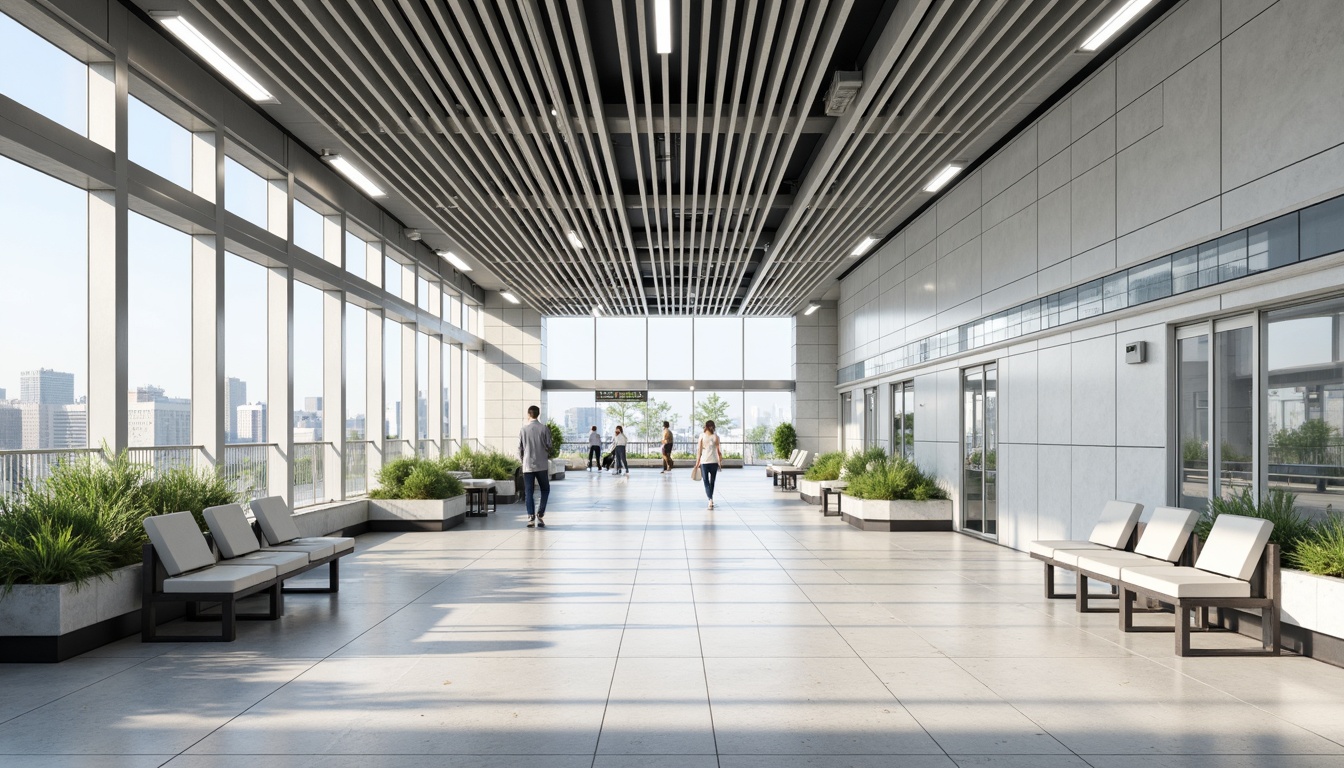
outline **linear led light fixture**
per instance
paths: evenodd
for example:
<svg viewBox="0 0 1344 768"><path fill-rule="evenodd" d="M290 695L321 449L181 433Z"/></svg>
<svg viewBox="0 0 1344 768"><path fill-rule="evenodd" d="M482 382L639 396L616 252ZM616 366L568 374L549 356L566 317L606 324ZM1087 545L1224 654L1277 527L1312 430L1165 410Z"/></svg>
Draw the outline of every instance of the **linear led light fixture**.
<svg viewBox="0 0 1344 768"><path fill-rule="evenodd" d="M507 290L501 290L500 294L502 298L509 302L513 304L520 304L519 300L514 294Z"/></svg>
<svg viewBox="0 0 1344 768"><path fill-rule="evenodd" d="M272 94L221 49L207 38L186 19L173 12L150 13L171 33L227 80L241 90L251 99L257 102L278 102Z"/></svg>
<svg viewBox="0 0 1344 768"><path fill-rule="evenodd" d="M1112 16L1104 23L1102 27L1082 44L1081 50L1088 51L1096 51L1125 26L1145 8L1150 4L1153 0L1129 0Z"/></svg>
<svg viewBox="0 0 1344 768"><path fill-rule="evenodd" d="M339 154L324 154L321 158L362 191L372 197L383 197L387 194L367 176Z"/></svg>
<svg viewBox="0 0 1344 768"><path fill-rule="evenodd" d="M583 242L574 230L570 230L567 235L568 242L576 249L581 250L584 248Z"/></svg>
<svg viewBox="0 0 1344 768"><path fill-rule="evenodd" d="M599 305L594 305L592 309L592 315L595 317L601 316L603 313L603 308Z"/></svg>
<svg viewBox="0 0 1344 768"><path fill-rule="evenodd" d="M461 272L470 272L472 268L468 264L455 254L449 251L444 250L440 250L435 252L441 257L445 259L455 268Z"/></svg>
<svg viewBox="0 0 1344 768"><path fill-rule="evenodd" d="M661 54L670 54L672 50L672 27L671 0L655 0L655 19L656 53Z"/></svg>
<svg viewBox="0 0 1344 768"><path fill-rule="evenodd" d="M816 312L820 307L820 305L815 303L810 303L804 312L804 316L809 316Z"/></svg>
<svg viewBox="0 0 1344 768"><path fill-rule="evenodd" d="M938 192L943 188L963 170L963 166L954 164L949 164L935 175L923 189L927 192Z"/></svg>
<svg viewBox="0 0 1344 768"><path fill-rule="evenodd" d="M863 255L869 251L873 246L879 242L879 237L868 236L856 246L849 256L854 257L858 257Z"/></svg>

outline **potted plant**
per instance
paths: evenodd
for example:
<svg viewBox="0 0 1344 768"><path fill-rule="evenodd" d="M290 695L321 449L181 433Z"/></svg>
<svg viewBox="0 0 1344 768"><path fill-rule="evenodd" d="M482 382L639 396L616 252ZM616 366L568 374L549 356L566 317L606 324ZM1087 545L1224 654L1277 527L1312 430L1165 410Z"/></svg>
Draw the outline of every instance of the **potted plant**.
<svg viewBox="0 0 1344 768"><path fill-rule="evenodd" d="M843 501L843 518L850 524L865 530L899 531L904 530L952 530L952 505L945 490L930 476L926 474L913 462L904 457L884 457L867 461L859 472L849 471L846 476L848 483Z"/></svg>
<svg viewBox="0 0 1344 768"><path fill-rule="evenodd" d="M820 504L823 488L841 486L846 482L840 479L846 456L844 451L834 451L818 455L799 480L798 484L800 499L811 504Z"/></svg>
<svg viewBox="0 0 1344 768"><path fill-rule="evenodd" d="M184 469L151 472L148 467L132 463L125 452L106 461L97 456L59 463L42 488L26 487L14 498L0 501L0 662L58 662L139 631L141 547L146 539L141 521L151 515L190 510L204 526L200 516L204 508L237 501L235 492L220 475Z"/></svg>
<svg viewBox="0 0 1344 768"><path fill-rule="evenodd" d="M565 461L559 458L561 454L564 440L563 430L553 421L548 421L547 425L551 439L551 445L548 455L549 474L551 479L564 479L567 466Z"/></svg>
<svg viewBox="0 0 1344 768"><path fill-rule="evenodd" d="M787 460L792 453L797 447L797 435L794 426L788 422L783 422L776 426L772 434L773 451L775 457Z"/></svg>
<svg viewBox="0 0 1344 768"><path fill-rule="evenodd" d="M382 466L378 474L380 486L369 493L369 525L372 530L393 531L441 531L454 527L464 520L466 512L465 490L460 480L451 474L441 461L413 457L398 459Z"/></svg>

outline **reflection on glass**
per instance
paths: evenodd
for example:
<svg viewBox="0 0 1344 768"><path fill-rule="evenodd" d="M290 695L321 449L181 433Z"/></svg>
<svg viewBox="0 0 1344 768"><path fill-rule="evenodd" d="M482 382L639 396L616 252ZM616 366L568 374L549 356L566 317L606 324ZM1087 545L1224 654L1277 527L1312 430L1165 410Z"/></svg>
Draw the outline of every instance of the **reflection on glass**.
<svg viewBox="0 0 1344 768"><path fill-rule="evenodd" d="M1344 250L1344 197L1339 197L1304 209L1300 212L1301 234L1301 258L1304 260Z"/></svg>
<svg viewBox="0 0 1344 768"><path fill-rule="evenodd" d="M848 452L863 450L863 439L860 418L862 404L861 397L857 398L852 391L841 394L842 442L843 449Z"/></svg>
<svg viewBox="0 0 1344 768"><path fill-rule="evenodd" d="M1254 361L1252 355L1252 328L1246 327L1216 333L1214 394L1215 414L1214 432L1218 441L1218 493L1224 497L1229 497L1250 486L1253 478L1253 439Z"/></svg>
<svg viewBox="0 0 1344 768"><path fill-rule="evenodd" d="M1297 494L1297 507L1321 518L1330 506L1339 512L1344 495L1344 318L1344 299L1332 300L1268 313L1266 347L1268 382L1264 404L1268 429L1268 484Z"/></svg>
<svg viewBox="0 0 1344 768"><path fill-rule="evenodd" d="M892 445L889 452L893 455L897 455L908 458L913 458L914 438L914 382L901 382L892 387Z"/></svg>
<svg viewBox="0 0 1344 768"><path fill-rule="evenodd" d="M1202 510L1206 507L1209 491L1209 340L1206 334L1177 340L1177 411L1178 439L1181 455L1178 483L1180 506L1191 510Z"/></svg>
<svg viewBox="0 0 1344 768"><path fill-rule="evenodd" d="M865 447L877 446L879 442L879 432L877 420L879 416L878 399L878 387L871 387L864 390L864 441Z"/></svg>
<svg viewBox="0 0 1344 768"><path fill-rule="evenodd" d="M963 372L962 386L963 408L963 527L968 530L994 537L997 532L997 365L989 364L968 369Z"/></svg>

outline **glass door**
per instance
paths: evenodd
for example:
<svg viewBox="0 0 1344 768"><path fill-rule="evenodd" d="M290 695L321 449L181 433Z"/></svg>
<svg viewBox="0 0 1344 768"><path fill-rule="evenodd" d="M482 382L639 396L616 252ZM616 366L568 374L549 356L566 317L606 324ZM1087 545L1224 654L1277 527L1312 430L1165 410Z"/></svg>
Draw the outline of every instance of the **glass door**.
<svg viewBox="0 0 1344 768"><path fill-rule="evenodd" d="M914 391L913 382L903 382L893 385L891 409L892 414L891 455L913 458L914 429Z"/></svg>
<svg viewBox="0 0 1344 768"><path fill-rule="evenodd" d="M1227 497L1256 487L1256 453L1259 413L1256 395L1258 374L1254 315L1249 315L1179 328L1176 333L1176 437L1180 452L1177 473L1178 505L1189 509L1203 510L1213 496Z"/></svg>
<svg viewBox="0 0 1344 768"><path fill-rule="evenodd" d="M1210 427L1209 399L1211 368L1209 350L1209 329L1206 325L1178 329L1176 342L1177 370L1176 378L1177 442L1180 447L1180 458L1177 471L1178 501L1180 507L1195 510L1205 509L1209 495L1210 473L1209 441Z"/></svg>
<svg viewBox="0 0 1344 768"><path fill-rule="evenodd" d="M873 387L865 390L864 395L864 444L865 448L878 445L879 430L877 421L879 413L878 404L878 387Z"/></svg>
<svg viewBox="0 0 1344 768"><path fill-rule="evenodd" d="M996 490L997 454L997 365L992 363L963 370L962 382L963 404L963 432L962 525L964 529L991 538L997 537L997 494Z"/></svg>

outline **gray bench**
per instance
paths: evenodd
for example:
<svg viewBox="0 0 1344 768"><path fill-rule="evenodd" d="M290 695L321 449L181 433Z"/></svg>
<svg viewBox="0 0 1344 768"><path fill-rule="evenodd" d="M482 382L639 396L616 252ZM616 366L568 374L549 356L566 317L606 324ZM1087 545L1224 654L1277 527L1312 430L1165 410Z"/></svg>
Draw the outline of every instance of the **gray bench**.
<svg viewBox="0 0 1344 768"><path fill-rule="evenodd" d="M300 532L283 498L274 496L253 500L250 505L254 515L257 529L266 551L305 553L309 559L309 564L305 571L324 565L329 566L328 587L284 587L284 592L297 593L334 593L339 591L339 558L354 552L355 542L353 538L335 536L303 537Z"/></svg>
<svg viewBox="0 0 1344 768"><path fill-rule="evenodd" d="M1076 595L1059 593L1054 589L1055 568L1073 569L1055 558L1055 552L1086 549L1099 550L1116 550L1129 549L1134 542L1134 534L1143 508L1141 504L1113 500L1106 503L1099 518L1087 540L1045 540L1033 541L1029 547L1030 556L1044 563L1045 593L1046 599L1069 598ZM1096 597L1114 597L1114 595L1096 595Z"/></svg>

